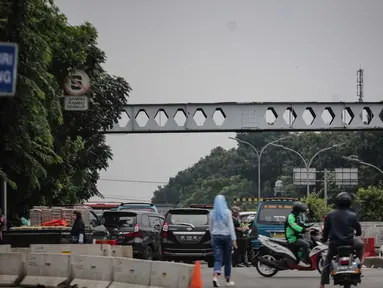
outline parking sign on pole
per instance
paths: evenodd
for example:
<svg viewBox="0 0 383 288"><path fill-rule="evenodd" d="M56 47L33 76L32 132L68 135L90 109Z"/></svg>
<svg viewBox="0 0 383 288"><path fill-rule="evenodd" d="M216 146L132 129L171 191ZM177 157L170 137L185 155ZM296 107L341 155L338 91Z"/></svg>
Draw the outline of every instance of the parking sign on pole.
<svg viewBox="0 0 383 288"><path fill-rule="evenodd" d="M0 42L0 96L14 96L16 92L17 69L18 59L18 46L16 43Z"/></svg>
<svg viewBox="0 0 383 288"><path fill-rule="evenodd" d="M66 93L64 100L64 109L68 111L84 111L88 110L89 100L87 96L85 95L88 91L90 87L90 79L88 75L84 71L80 70L74 70L65 80L64 85L64 89Z"/></svg>

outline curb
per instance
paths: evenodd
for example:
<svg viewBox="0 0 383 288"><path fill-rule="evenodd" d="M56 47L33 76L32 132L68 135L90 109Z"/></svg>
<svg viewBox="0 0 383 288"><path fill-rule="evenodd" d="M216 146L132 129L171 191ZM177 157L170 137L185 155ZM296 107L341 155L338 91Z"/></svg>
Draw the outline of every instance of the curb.
<svg viewBox="0 0 383 288"><path fill-rule="evenodd" d="M364 261L364 266L366 266L368 268L383 268L383 258L379 257L366 257Z"/></svg>

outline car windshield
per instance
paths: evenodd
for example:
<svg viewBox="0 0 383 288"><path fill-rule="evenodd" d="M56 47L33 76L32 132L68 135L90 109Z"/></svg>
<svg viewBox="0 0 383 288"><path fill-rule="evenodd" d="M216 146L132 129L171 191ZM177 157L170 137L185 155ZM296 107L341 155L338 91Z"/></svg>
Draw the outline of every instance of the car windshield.
<svg viewBox="0 0 383 288"><path fill-rule="evenodd" d="M258 219L257 223L284 223L292 209L292 205L288 204L263 204L259 212Z"/></svg>
<svg viewBox="0 0 383 288"><path fill-rule="evenodd" d="M133 227L136 221L136 214L128 213L130 214L120 213L104 213L103 218L104 225L111 225L121 227Z"/></svg>
<svg viewBox="0 0 383 288"><path fill-rule="evenodd" d="M169 224L191 224L194 226L199 226L208 225L209 211L205 210L176 210L174 211L170 211L168 215L168 220Z"/></svg>
<svg viewBox="0 0 383 288"><path fill-rule="evenodd" d="M128 205L130 206L126 206L120 207L119 211L120 209L120 211L127 210L138 210L142 211L155 212L155 209L151 207L139 205Z"/></svg>

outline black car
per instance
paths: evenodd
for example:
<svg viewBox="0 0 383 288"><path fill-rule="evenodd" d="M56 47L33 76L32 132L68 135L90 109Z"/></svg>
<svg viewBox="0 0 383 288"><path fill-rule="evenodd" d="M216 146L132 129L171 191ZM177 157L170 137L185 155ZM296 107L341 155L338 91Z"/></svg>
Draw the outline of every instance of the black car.
<svg viewBox="0 0 383 288"><path fill-rule="evenodd" d="M102 221L109 234L109 239L116 240L116 245L132 245L134 258L138 258L150 260L159 259L161 254L160 243L160 234L161 228L164 222L164 216L154 212L125 210L123 211L110 211L104 212Z"/></svg>
<svg viewBox="0 0 383 288"><path fill-rule="evenodd" d="M186 262L200 260L204 260L208 262L209 267L213 267L213 251L211 245L211 238L209 230L209 209L189 208L177 208L175 209L170 209L165 217L165 222L162 228L161 242L162 254L163 260L172 261L184 261Z"/></svg>

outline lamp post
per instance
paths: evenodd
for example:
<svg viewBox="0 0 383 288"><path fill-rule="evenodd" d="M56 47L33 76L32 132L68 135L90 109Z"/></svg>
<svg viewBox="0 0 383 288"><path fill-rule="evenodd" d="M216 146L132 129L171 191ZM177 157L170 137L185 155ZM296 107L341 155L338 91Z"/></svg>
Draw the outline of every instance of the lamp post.
<svg viewBox="0 0 383 288"><path fill-rule="evenodd" d="M371 167L375 169L381 173L382 174L383 174L383 170L376 166L372 164L359 160L357 156L356 155L352 155L350 156L342 156L343 159L350 161L356 162L363 165Z"/></svg>
<svg viewBox="0 0 383 288"><path fill-rule="evenodd" d="M300 153L293 149L284 146L279 144L275 144L273 143L272 145L289 151L294 153L299 156L302 160L305 166L307 175L306 176L307 195L309 195L310 191L309 184L309 169L311 165L313 160L321 153L326 151L340 146L346 144L344 143L340 143L320 150L314 154L308 162L305 159Z"/></svg>
<svg viewBox="0 0 383 288"><path fill-rule="evenodd" d="M258 149L254 147L251 143L247 142L248 141L241 140L235 137L229 137L229 139L231 139L243 144L250 146L253 149L257 156L258 168L258 191L257 200L258 206L260 202L261 188L261 157L264 151L268 146L273 144L277 142L291 137L292 136L286 136L288 137L283 137L276 140L272 141L268 143L258 151Z"/></svg>

